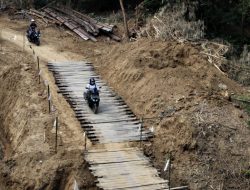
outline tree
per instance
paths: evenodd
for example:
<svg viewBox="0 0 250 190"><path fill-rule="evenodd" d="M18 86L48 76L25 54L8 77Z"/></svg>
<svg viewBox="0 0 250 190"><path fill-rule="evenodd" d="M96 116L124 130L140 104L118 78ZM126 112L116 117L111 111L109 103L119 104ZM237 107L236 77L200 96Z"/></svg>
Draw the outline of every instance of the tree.
<svg viewBox="0 0 250 190"><path fill-rule="evenodd" d="M123 3L123 0L119 0L122 12L123 16L124 24L125 35L127 42L129 39L129 33L128 26L127 22L126 15Z"/></svg>
<svg viewBox="0 0 250 190"><path fill-rule="evenodd" d="M241 12L241 33L243 39L244 36L244 28L246 15L247 15L250 9L250 0L241 0L239 4L239 9Z"/></svg>
<svg viewBox="0 0 250 190"><path fill-rule="evenodd" d="M71 7L71 0L68 0L67 2L67 6L70 7Z"/></svg>

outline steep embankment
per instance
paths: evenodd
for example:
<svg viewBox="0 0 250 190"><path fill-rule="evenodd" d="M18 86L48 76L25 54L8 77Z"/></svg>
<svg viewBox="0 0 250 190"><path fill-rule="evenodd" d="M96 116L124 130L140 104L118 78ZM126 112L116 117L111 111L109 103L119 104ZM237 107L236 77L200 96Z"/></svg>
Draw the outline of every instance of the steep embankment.
<svg viewBox="0 0 250 190"><path fill-rule="evenodd" d="M151 143L143 145L146 154L154 159L154 164L161 169L163 169L167 155L171 152L173 159L172 177L174 185L187 184L193 189L207 189L212 188L216 189L220 188L229 189L248 189L249 185L249 179L245 172L249 171L250 141L249 137L250 133L246 123L248 116L244 111L234 106L228 95L232 93L241 94L244 90L240 85L224 76L199 53L199 47L189 44L179 44L175 42L156 42L148 40L139 40L139 41L123 45L115 45L110 49L100 49L98 53L92 58L100 73L116 90L126 101L138 116L155 116L164 115L163 119L151 120L146 123L147 127L155 126L155 137ZM161 175L166 175L163 171Z"/></svg>
<svg viewBox="0 0 250 190"><path fill-rule="evenodd" d="M61 128L60 128L59 145L61 145L57 154L54 151L54 136L55 132L52 126L54 116L48 114L46 91L43 84L38 85L37 75L33 58L13 45L5 41L1 41L0 58L0 138L0 143L1 147L0 156L0 190L11 189L15 190L22 189L71 189L75 178L81 187L88 188L94 187L94 179L88 171L86 164L83 158L83 152L78 149L67 149L69 145L65 145L65 141L67 142L67 133L63 131L66 124L60 121ZM65 140L60 137L64 136Z"/></svg>
<svg viewBox="0 0 250 190"><path fill-rule="evenodd" d="M56 30L48 28L44 32L51 35L50 41L56 42L61 38L65 39L60 44L54 43L58 50L80 54L92 61L101 75L124 99L137 115L147 117L164 115L164 119L147 121L146 126L155 126L155 137L152 142L144 145L145 153L153 159L156 166L162 170L167 156L171 152L173 157L172 178L173 185L188 185L193 189L249 189L249 179L248 175L249 169L250 146L249 131L246 122L249 118L245 112L230 102L230 93L240 94L246 92L242 87L222 74L200 54L200 47L190 44L181 44L174 42L165 42L142 39L134 42L119 44L106 40L97 43L77 41L65 32L58 34ZM167 174L162 171L163 176Z"/></svg>
<svg viewBox="0 0 250 190"><path fill-rule="evenodd" d="M147 121L146 126L155 126L155 137L151 142L144 145L145 152L154 159L154 164L162 170L167 155L170 151L173 157L172 178L173 185L187 184L193 189L248 189L250 184L247 173L250 168L249 162L250 152L250 133L245 122L250 118L242 110L229 101L228 95L232 92L239 94L245 90L235 82L222 75L217 69L203 58L199 52L199 47L189 44L179 44L175 42L157 42L143 39L127 44L117 44L104 38L102 42L96 43L81 41L64 31L50 27L42 29L43 36L42 40L44 52L48 53L48 47L52 47L58 50L54 59L59 59L61 54L73 52L92 61L102 76L126 101L138 116L158 116L161 112L165 117L161 120ZM20 24L14 23L11 28L19 30ZM22 31L24 27L22 23Z"/></svg>

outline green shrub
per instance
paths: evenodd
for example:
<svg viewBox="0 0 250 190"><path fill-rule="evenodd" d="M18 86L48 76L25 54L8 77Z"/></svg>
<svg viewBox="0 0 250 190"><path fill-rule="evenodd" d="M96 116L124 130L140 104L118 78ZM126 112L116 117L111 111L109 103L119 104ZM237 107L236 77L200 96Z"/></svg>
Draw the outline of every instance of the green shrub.
<svg viewBox="0 0 250 190"><path fill-rule="evenodd" d="M250 120L246 123L248 123L248 127L250 128Z"/></svg>
<svg viewBox="0 0 250 190"><path fill-rule="evenodd" d="M243 177L250 178L250 170L245 170L241 173L245 176Z"/></svg>

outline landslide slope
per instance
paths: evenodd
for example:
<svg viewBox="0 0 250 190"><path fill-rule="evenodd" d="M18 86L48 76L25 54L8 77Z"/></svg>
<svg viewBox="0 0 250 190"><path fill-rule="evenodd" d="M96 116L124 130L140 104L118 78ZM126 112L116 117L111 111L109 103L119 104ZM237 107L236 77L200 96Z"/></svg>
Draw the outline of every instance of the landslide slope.
<svg viewBox="0 0 250 190"><path fill-rule="evenodd" d="M156 166L163 169L167 155L171 152L173 159L172 178L174 185L188 184L191 189L249 189L249 176L245 174L249 172L250 162L250 138L249 140L250 131L246 122L249 118L245 112L237 106L232 103L230 97L230 93L241 94L247 92L239 85L220 72L201 55L199 47L188 43L182 44L175 42L163 42L141 39L136 42L112 45L108 48L100 47L93 52L95 55L91 57L99 72L116 90L125 100L138 116L150 117L164 115L163 119L152 120L145 123L149 127L154 126L155 136L152 142L144 145L145 152L148 156L152 157ZM163 171L162 175L167 176Z"/></svg>

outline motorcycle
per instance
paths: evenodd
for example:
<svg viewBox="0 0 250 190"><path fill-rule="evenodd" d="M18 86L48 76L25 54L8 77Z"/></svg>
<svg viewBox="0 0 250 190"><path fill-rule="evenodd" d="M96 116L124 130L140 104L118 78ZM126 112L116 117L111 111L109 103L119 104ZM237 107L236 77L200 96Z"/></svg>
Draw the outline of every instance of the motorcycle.
<svg viewBox="0 0 250 190"><path fill-rule="evenodd" d="M37 45L38 47L40 44L40 35L41 37L39 29L37 32L35 29L30 29L27 33L27 37L29 42L31 42Z"/></svg>
<svg viewBox="0 0 250 190"><path fill-rule="evenodd" d="M88 105L93 111L96 115L98 112L98 111L100 100L99 92L97 88L95 88L92 90L90 90L86 87L86 89L88 89L89 91L84 95L86 102L87 100Z"/></svg>

